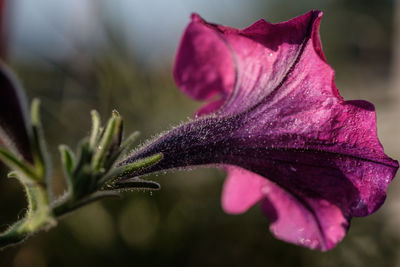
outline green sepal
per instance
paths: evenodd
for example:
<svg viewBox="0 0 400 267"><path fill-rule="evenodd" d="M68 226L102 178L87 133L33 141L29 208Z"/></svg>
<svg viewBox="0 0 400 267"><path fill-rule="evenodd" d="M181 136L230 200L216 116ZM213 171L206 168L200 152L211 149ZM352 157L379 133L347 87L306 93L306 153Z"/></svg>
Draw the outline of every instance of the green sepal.
<svg viewBox="0 0 400 267"><path fill-rule="evenodd" d="M82 166L87 164L91 162L91 160L93 153L90 149L90 147L89 142L87 138L83 139L82 139L78 146L77 153L77 158L74 170L74 174L81 169L82 169Z"/></svg>
<svg viewBox="0 0 400 267"><path fill-rule="evenodd" d="M73 173L76 163L76 159L74 154L70 148L68 146L64 145L60 145L59 148L60 153L63 171L65 176L68 188L69 193L73 190Z"/></svg>
<svg viewBox="0 0 400 267"><path fill-rule="evenodd" d="M132 178L126 180L120 181L109 186L107 186L107 190L116 190L125 191L133 189L155 190L160 190L161 188L160 184L154 181L152 181L136 178Z"/></svg>
<svg viewBox="0 0 400 267"><path fill-rule="evenodd" d="M99 113L95 110L93 110L91 111L92 123L92 127L90 136L89 143L90 148L94 151L96 148L97 143L100 136L101 130L101 122Z"/></svg>
<svg viewBox="0 0 400 267"><path fill-rule="evenodd" d="M5 164L12 170L20 172L26 178L35 181L40 181L42 177L38 177L36 172L34 168L29 163L23 162L19 159L12 153L10 152L6 149L1 146L0 147L0 158L3 162Z"/></svg>
<svg viewBox="0 0 400 267"><path fill-rule="evenodd" d="M96 190L96 180L92 173L91 166L88 164L84 164L79 170L79 172L74 172L73 188L72 192L73 196L72 196L74 200L78 200L83 197L91 193Z"/></svg>
<svg viewBox="0 0 400 267"><path fill-rule="evenodd" d="M97 150L95 150L91 163L92 169L96 172L100 172L103 167L104 164L109 152L109 149L112 143L118 119L115 117L111 117L113 118L110 118L104 131L101 137L100 141L98 145Z"/></svg>
<svg viewBox="0 0 400 267"><path fill-rule="evenodd" d="M123 177L128 177L133 174L133 173L143 169L151 166L159 162L163 158L163 154L162 153L158 153L158 154L153 155L136 161L122 166L116 167L114 168L100 179L99 183L98 183L101 188L105 185L110 185L119 179Z"/></svg>
<svg viewBox="0 0 400 267"><path fill-rule="evenodd" d="M80 143L78 147L77 159L76 160L72 172L70 181L71 185L70 189L71 197L76 200L89 193L92 193L95 183L93 180L93 173L90 164L93 154L90 148L88 139L83 139Z"/></svg>
<svg viewBox="0 0 400 267"><path fill-rule="evenodd" d="M110 169L120 155L120 148L123 136L123 121L119 114L115 109L113 112L113 116L116 120L115 127L112 137L112 140L108 149L105 160L103 166L104 169L106 170Z"/></svg>

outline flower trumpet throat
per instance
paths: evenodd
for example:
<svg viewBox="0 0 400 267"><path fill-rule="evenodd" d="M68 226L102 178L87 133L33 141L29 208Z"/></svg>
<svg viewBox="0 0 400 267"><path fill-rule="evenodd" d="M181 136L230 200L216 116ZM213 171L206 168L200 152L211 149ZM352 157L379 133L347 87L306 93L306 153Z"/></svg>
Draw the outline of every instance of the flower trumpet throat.
<svg viewBox="0 0 400 267"><path fill-rule="evenodd" d="M180 89L195 100L210 101L197 112L198 116L189 122L173 129L148 143L121 162L120 167L155 153L163 153L163 159L151 167L131 173L134 177L158 171L195 165L224 164L228 175L222 194L222 206L226 212L236 214L244 212L256 203L261 202L262 211L270 219L270 230L277 238L314 249L328 250L334 247L345 235L352 217L369 215L382 205L386 196L386 189L398 170L398 162L386 156L377 137L375 112L372 104L363 100L344 101L334 83L334 71L328 64L322 50L319 34L319 25L323 13L319 11L311 11L289 21L275 24L260 20L245 29L236 29L207 22L195 13L184 33L177 53L174 69L174 78ZM130 181L128 175L119 181Z"/></svg>

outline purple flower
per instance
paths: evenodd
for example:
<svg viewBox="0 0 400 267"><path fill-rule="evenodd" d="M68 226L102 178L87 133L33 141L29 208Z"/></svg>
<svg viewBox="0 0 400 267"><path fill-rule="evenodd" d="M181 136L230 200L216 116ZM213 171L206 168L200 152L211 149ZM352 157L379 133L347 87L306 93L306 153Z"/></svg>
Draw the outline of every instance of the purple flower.
<svg viewBox="0 0 400 267"><path fill-rule="evenodd" d="M11 71L7 69L7 67L0 62L0 145L7 147L11 151L18 155L26 161L33 164L33 157L31 144L32 134L31 132L27 101L24 93Z"/></svg>
<svg viewBox="0 0 400 267"><path fill-rule="evenodd" d="M333 248L344 236L352 216L366 216L377 210L384 202L386 189L398 170L398 163L385 155L377 136L374 106L366 101L344 101L334 84L334 72L323 55L318 31L322 12L311 11L303 15L286 22L274 24L261 20L242 30L208 23L195 14L185 31L176 58L174 77L181 90L195 99L210 101L199 112L195 119L169 131L142 147L123 162L125 164L162 151L164 157L158 164L131 175L136 176L167 169L206 164L224 164L228 173L222 196L222 206L227 213L242 213L260 200L263 213L269 218L271 231L277 238L314 249L327 250Z"/></svg>
<svg viewBox="0 0 400 267"><path fill-rule="evenodd" d="M33 163L34 159L33 158L31 142L32 136L27 100L23 90L12 72L1 60L5 61L7 57L6 52L6 48L7 44L5 28L4 13L7 4L5 0L0 0L0 146L3 146L26 161L26 162Z"/></svg>

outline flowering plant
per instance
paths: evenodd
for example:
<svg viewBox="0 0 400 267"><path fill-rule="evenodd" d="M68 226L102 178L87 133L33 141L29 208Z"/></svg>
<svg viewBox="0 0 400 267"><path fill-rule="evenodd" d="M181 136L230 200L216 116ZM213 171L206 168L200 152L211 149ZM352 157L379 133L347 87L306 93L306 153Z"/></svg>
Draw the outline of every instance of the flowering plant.
<svg viewBox="0 0 400 267"><path fill-rule="evenodd" d="M32 105L32 119L28 119L22 92L5 69L1 69L4 107L0 114L1 140L0 158L13 170L12 174L23 183L30 203L27 216L0 236L0 245L7 245L21 241L36 231L54 225L58 217L98 198L116 195L121 190L128 188L159 189L158 184L138 178L149 173L197 165L222 164L229 174L222 193L222 207L229 213L242 213L261 200L263 213L271 220L271 231L277 238L314 249L327 250L333 248L344 236L352 217L369 215L380 207L385 199L386 189L398 169L398 163L385 155L377 137L374 106L366 101L344 101L334 83L334 73L323 55L318 31L322 13L318 11L312 11L286 22L274 24L261 20L242 30L209 23L194 14L184 34L178 51L174 68L174 78L183 92L198 100L206 100L210 102L199 110L195 118L155 138L126 156L126 152L136 134L122 141L122 118L115 112L103 130L100 126L100 119L96 112L92 113L93 122L91 134L79 144L77 156L66 146L60 146L65 176L68 183L68 193L60 198L53 199L49 185L50 178L49 163L41 130L37 102ZM11 109L15 115L12 119L6 111Z"/></svg>

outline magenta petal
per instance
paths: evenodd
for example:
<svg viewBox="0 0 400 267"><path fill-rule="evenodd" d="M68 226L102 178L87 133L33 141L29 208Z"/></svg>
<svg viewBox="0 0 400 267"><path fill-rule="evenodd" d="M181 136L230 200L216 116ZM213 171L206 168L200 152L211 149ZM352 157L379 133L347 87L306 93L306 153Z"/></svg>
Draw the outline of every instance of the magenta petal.
<svg viewBox="0 0 400 267"><path fill-rule="evenodd" d="M237 167L229 166L227 168L228 176L222 194L222 206L225 211L232 214L237 214L245 212L253 205L261 200L263 212L270 221L270 229L273 235L282 240L313 249L328 250L335 246L345 235L348 226L348 222L338 207L324 200L307 199L308 202L300 201L275 184L261 176Z"/></svg>
<svg viewBox="0 0 400 267"><path fill-rule="evenodd" d="M228 99L223 108L224 113L237 113L246 109L265 98L282 85L290 73L292 66L296 64L306 50L311 49L311 53L315 53L319 60L326 61L320 45L318 29L322 13L318 11L312 11L286 22L274 24L261 20L242 30L208 23L196 15L192 16L192 21L187 28L181 42L176 58L174 70L174 77L179 87L187 94L198 100L205 100L218 91L223 99ZM341 98L333 84L333 71L326 63L323 70L329 78L324 80L330 89L332 85L335 96ZM312 44L306 49L307 39L312 37ZM234 80L235 86L232 92L231 84ZM232 65L231 60L235 66L235 73ZM219 81L217 84L208 81ZM312 25L312 32L310 37L310 29ZM220 81L228 81L224 83Z"/></svg>
<svg viewBox="0 0 400 267"><path fill-rule="evenodd" d="M202 19L197 15L192 15L192 22L190 27L186 31L181 41L180 47L177 54L174 69L174 77L176 82L185 93L197 100L204 100L209 99L217 93L224 95L230 93L233 87L235 76L235 71L233 58L228 46L211 28L204 27Z"/></svg>
<svg viewBox="0 0 400 267"><path fill-rule="evenodd" d="M262 209L264 213L270 220L270 230L277 238L299 245L311 248L311 249L328 250L334 247L345 235L349 224L342 212L338 207L323 199L297 199L293 196L278 186L270 182L262 188L264 194L264 198L262 202Z"/></svg>
<svg viewBox="0 0 400 267"><path fill-rule="evenodd" d="M225 101L225 99L221 99L208 103L202 107L196 112L196 116L201 116L209 114L216 111L217 110L222 106Z"/></svg>
<svg viewBox="0 0 400 267"><path fill-rule="evenodd" d="M231 166L226 166L226 170L228 174L224 186L222 193L222 206L224 210L228 213L234 214L238 214L242 213L246 211L263 198L262 188L270 182L266 179L260 176L253 173L237 167Z"/></svg>

